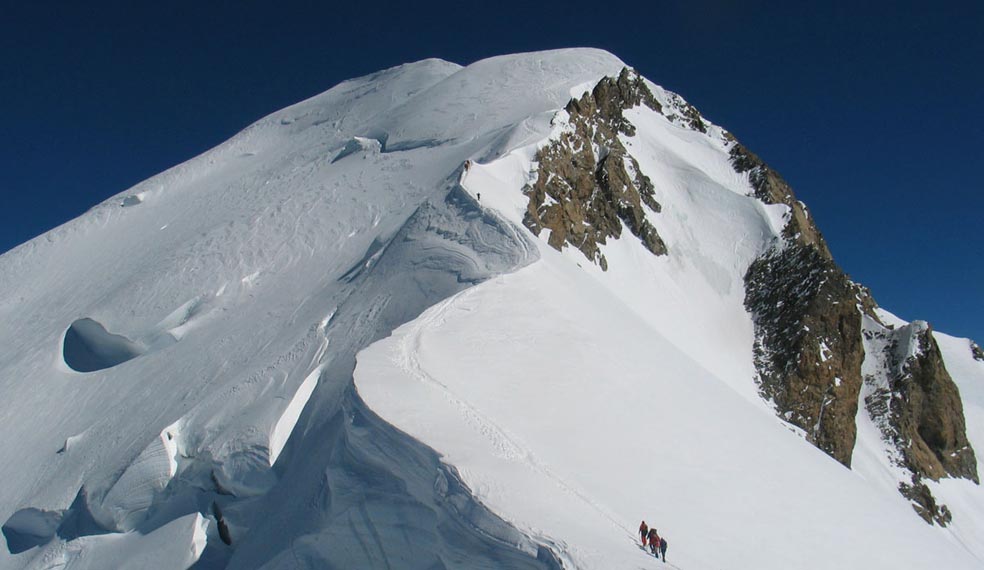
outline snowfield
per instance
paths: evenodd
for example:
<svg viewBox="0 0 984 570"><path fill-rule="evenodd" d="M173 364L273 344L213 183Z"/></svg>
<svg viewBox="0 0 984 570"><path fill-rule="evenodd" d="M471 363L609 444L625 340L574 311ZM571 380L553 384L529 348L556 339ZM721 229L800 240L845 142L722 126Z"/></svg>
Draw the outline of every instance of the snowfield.
<svg viewBox="0 0 984 570"><path fill-rule="evenodd" d="M222 145L97 205L84 215L0 257L0 527L0 569L561 568L656 568L664 564L640 551L635 530L643 518L668 538L668 566L690 570L737 568L980 568L984 563L984 492L970 481L942 480L932 489L955 513L949 529L925 525L895 488L895 474L877 431L859 429L856 470L848 470L804 441L758 395L752 358L753 324L744 307L743 276L749 264L777 241L789 212L750 197L748 179L732 170L721 128L701 134L644 107L626 111L638 133L621 141L655 185L662 212L647 212L671 254L653 257L628 231L602 248L610 269L605 273L575 249L553 250L521 224L536 150L569 127L564 105L625 64L602 50L572 49L490 58L465 67L429 59L356 79L258 121ZM984 363L973 359L968 340L936 335L964 398L969 439L984 453ZM649 84L667 109L677 96Z"/></svg>
<svg viewBox="0 0 984 570"><path fill-rule="evenodd" d="M979 562L951 543L948 536L918 520L904 501L876 492L863 478L832 460L733 391L561 256L545 249L541 263L455 295L360 354L355 383L368 405L393 424L443 453L483 503L538 541L556 546L567 568L651 568L657 564L637 546L636 530L642 518L668 539L667 560L682 568L975 568Z"/></svg>

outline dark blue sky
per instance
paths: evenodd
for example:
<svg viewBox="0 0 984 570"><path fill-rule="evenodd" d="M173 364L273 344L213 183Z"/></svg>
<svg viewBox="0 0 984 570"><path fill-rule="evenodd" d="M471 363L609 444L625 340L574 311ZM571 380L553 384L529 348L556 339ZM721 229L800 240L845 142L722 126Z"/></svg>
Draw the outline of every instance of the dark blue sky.
<svg viewBox="0 0 984 570"><path fill-rule="evenodd" d="M683 95L713 121L729 129L782 174L812 210L838 261L853 278L871 287L878 302L906 319L927 319L939 330L984 341L984 258L980 241L984 194L980 171L984 158L984 2L839 2L813 7L790 1L588 2L368 2L48 2L0 3L0 251L4 251L80 214L99 201L219 143L263 115L327 89L342 80L424 57L438 57L464 64L495 54L574 46L607 48L651 79Z"/></svg>

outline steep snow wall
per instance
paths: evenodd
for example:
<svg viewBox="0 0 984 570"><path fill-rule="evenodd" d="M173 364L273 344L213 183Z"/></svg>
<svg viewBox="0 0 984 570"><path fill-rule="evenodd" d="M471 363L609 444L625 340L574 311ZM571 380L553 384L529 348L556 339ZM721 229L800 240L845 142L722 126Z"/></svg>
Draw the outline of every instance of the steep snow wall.
<svg viewBox="0 0 984 570"><path fill-rule="evenodd" d="M230 520L240 513L270 513L253 521L250 533L227 562L233 568L279 567L299 558L313 565L326 562L341 567L386 567L429 568L436 564L475 567L541 567L551 564L552 557L475 502L452 470L441 464L431 451L393 429L365 407L350 387L355 351L384 336L437 301L496 274L519 267L535 259L535 251L518 231L477 207L473 200L456 188L443 199L423 204L394 236L343 276L352 293L338 306L325 330L330 346L321 376L322 389L314 394L311 406L321 413L302 416L299 427L307 436L293 445L281 484L259 499L259 504L233 504L223 509Z"/></svg>

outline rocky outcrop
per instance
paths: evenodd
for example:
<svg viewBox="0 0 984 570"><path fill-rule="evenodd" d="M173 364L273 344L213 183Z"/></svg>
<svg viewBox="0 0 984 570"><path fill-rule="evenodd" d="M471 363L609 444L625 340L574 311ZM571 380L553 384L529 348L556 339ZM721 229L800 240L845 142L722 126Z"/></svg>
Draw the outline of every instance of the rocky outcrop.
<svg viewBox="0 0 984 570"><path fill-rule="evenodd" d="M765 203L772 204L783 203L789 205L796 201L791 189L781 178L778 174L762 161L760 157L753 153L738 141L730 132L727 136L732 145L729 151L731 162L736 172L740 173L749 172L750 183L753 189L754 196Z"/></svg>
<svg viewBox="0 0 984 570"><path fill-rule="evenodd" d="M788 221L783 231L783 241L752 264L745 275L746 295L745 304L754 319L756 332L754 355L761 395L773 403L778 414L787 421L803 430L808 440L849 468L857 433L855 421L861 385L861 367L864 357L861 334L861 316L857 306L864 298L872 310L874 304L865 290L851 281L834 261L824 239L805 208L782 177L731 136L727 135L731 145L730 158L736 173L748 173L753 196L766 204L783 204L789 207Z"/></svg>
<svg viewBox="0 0 984 570"><path fill-rule="evenodd" d="M970 343L971 351L973 358L978 361L984 361L984 350L975 342L971 341Z"/></svg>
<svg viewBox="0 0 984 570"><path fill-rule="evenodd" d="M896 452L894 462L911 473L911 480L900 482L900 492L911 500L916 511L927 521L947 525L952 516L946 506L937 504L923 478L937 480L944 477L959 477L979 482L975 454L966 436L964 416L959 391L945 367L942 355L928 323L918 321L896 329L879 327L865 332L870 346L882 346L881 354L868 355L881 362L877 373L864 378L873 388L865 400L867 410L887 441Z"/></svg>
<svg viewBox="0 0 984 570"><path fill-rule="evenodd" d="M861 338L861 318L856 299L864 292L812 244L792 243L783 248L774 250L753 263L746 275L746 307L753 313L756 329L754 354L761 395L775 404L778 413L787 421L803 430L808 440L849 468L856 437L855 421L861 384L861 368L864 356Z"/></svg>
<svg viewBox="0 0 984 570"><path fill-rule="evenodd" d="M684 120L685 124L695 131L706 133L707 131L705 124L701 115L697 108L681 99L681 101L677 108Z"/></svg>
<svg viewBox="0 0 984 570"><path fill-rule="evenodd" d="M928 487L915 473L911 480L911 484L904 482L900 483L899 490L902 495L910 500L916 513L928 523L936 523L944 527L952 521L952 514L946 505L938 504Z"/></svg>
<svg viewBox="0 0 984 570"><path fill-rule="evenodd" d="M856 415L864 382L878 384L864 402L867 411L880 427L896 462L911 474L911 479L900 482L899 489L926 521L946 525L953 516L946 506L937 503L923 478L960 477L978 481L974 452L967 440L961 400L928 327L913 338L919 349L906 356L899 356L897 341L883 358L888 362L882 368L895 371L879 384L861 374L866 359L862 320L866 317L888 336L899 334L879 321L874 300L866 289L855 283L839 268L804 204L796 199L789 185L760 159L729 135L731 163L738 173L748 173L753 197L769 204L784 204L790 208L782 242L750 265L745 277L746 292L745 303L755 322L754 356L761 395L773 403L779 416L802 430L809 441L849 468L857 435Z"/></svg>
<svg viewBox="0 0 984 570"><path fill-rule="evenodd" d="M728 134L731 144L730 155L732 164L738 174L748 172L754 196L767 204L786 204L790 209L790 218L783 232L783 237L790 241L813 247L825 258L833 259L823 237L813 222L805 205L796 199L791 188L779 174L767 165L757 156Z"/></svg>
<svg viewBox="0 0 984 570"><path fill-rule="evenodd" d="M654 255L666 254L666 246L646 216L646 209L659 213L661 207L654 197L654 185L641 171L635 159L629 155L618 138L618 134L633 135L636 129L624 116L623 111L643 104L660 113L661 107L638 74L626 68L615 78L604 78L594 88L579 99L572 99L566 107L570 128L536 154L537 179L523 190L530 199L523 222L535 235L549 229L548 244L560 251L566 244L575 247L607 271L607 261L599 248L610 238L620 238L624 226Z"/></svg>
<svg viewBox="0 0 984 570"><path fill-rule="evenodd" d="M918 349L916 355L906 360L896 381L896 392L903 396L893 400L893 418L908 445L905 453L911 470L935 480L948 476L966 478L979 483L975 455L966 436L965 422L959 390L946 370L941 352L930 328L927 324L925 328L914 328Z"/></svg>

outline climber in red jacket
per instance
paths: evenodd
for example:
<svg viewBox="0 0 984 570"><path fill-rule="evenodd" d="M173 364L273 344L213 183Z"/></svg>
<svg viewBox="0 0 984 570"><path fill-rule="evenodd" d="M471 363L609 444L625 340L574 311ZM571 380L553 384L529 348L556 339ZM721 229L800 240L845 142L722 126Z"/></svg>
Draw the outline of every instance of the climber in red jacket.
<svg viewBox="0 0 984 570"><path fill-rule="evenodd" d="M660 538L656 529L653 528L649 530L648 537L648 541L652 554L658 557L658 551L660 544Z"/></svg>

